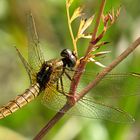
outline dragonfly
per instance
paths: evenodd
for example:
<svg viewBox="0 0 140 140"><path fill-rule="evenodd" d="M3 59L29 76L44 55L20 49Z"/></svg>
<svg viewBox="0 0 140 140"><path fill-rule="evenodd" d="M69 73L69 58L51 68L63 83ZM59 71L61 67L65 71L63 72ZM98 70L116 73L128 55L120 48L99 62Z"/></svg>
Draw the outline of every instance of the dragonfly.
<svg viewBox="0 0 140 140"><path fill-rule="evenodd" d="M57 59L53 59L45 61L44 57L41 50L40 45L39 39L37 33L34 19L31 13L27 15L28 29L28 61L24 58L18 49L16 49L19 56L28 74L30 81L30 87L23 92L23 93L19 95L14 99L10 101L5 105L3 105L0 109L0 119L4 118L10 115L24 106L33 100L40 95L42 95L42 102L49 108L58 111L66 104L69 95L67 93L65 87L70 87L66 84L72 81L72 74L76 65L77 58L71 50L67 49L62 50L60 54L61 58ZM110 106L104 104L90 98L84 97L78 101L72 108L72 109L66 113L74 115L88 117L86 118L99 119L108 120L118 122L130 122L134 121L133 117L124 111L120 109ZM64 76L65 78L67 80L64 80Z"/></svg>

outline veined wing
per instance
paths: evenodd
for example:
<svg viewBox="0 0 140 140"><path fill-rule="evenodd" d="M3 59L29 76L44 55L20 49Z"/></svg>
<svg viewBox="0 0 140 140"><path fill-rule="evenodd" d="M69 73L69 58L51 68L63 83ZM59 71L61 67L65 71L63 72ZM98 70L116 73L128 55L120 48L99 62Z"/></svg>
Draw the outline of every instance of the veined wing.
<svg viewBox="0 0 140 140"><path fill-rule="evenodd" d="M47 84L47 86L44 92L42 100L42 103L49 108L53 109L54 110L58 111L66 104L67 100L67 96L63 94L65 94L69 92L70 84L71 80L66 76L67 75L63 73L61 77L58 79L59 80L54 83L56 84ZM71 72L69 76L72 76L73 72L74 71L69 70L67 71Z"/></svg>
<svg viewBox="0 0 140 140"><path fill-rule="evenodd" d="M37 71L39 70L41 66L44 62L45 61L42 53L40 48L39 39L37 33L34 19L32 15L32 13L28 13L27 15L27 19L28 35L28 59L29 63L33 69Z"/></svg>
<svg viewBox="0 0 140 140"><path fill-rule="evenodd" d="M67 97L57 90L57 85L53 84L55 85L48 85L44 92L42 99L42 102L46 107L56 111L58 111L65 105L67 101Z"/></svg>
<svg viewBox="0 0 140 140"><path fill-rule="evenodd" d="M72 108L71 110L66 113L68 114L77 116L81 116L93 119L97 119L108 120L115 122L126 123L130 123L134 121L134 120L130 115L123 111L119 109L103 104L87 98L83 98L77 102ZM67 100L67 96L65 93L65 95L58 91L55 86L50 86L45 90L45 94L44 92L42 103L46 105L45 106L56 111L60 111L61 108L66 104ZM63 113L65 113L64 111Z"/></svg>
<svg viewBox="0 0 140 140"><path fill-rule="evenodd" d="M140 74L138 73L131 72L125 73L120 73L110 72L112 73L108 73L98 84L95 88L91 89L90 93L91 93L92 96L99 98L101 97L102 99L105 98L114 98L119 97L117 98L124 97L128 96L127 97L131 96L140 95ZM88 84L96 78L96 76L100 73L97 73L89 71L85 70L87 71L84 71L79 83L77 90L77 94L78 93ZM69 75L72 78L75 71L67 70L66 71ZM67 86L67 84L63 84L66 86ZM131 84L131 83L135 83L136 84Z"/></svg>
<svg viewBox="0 0 140 140"><path fill-rule="evenodd" d="M127 73L116 73L112 72L112 73L107 74L100 82L96 87L91 90L92 95L95 97L106 97L104 98L113 97L124 97L128 96L140 95L140 91L139 93L140 87L140 74L138 73L131 73L133 72ZM97 74L86 72L83 76L83 82L86 82L88 84L89 82L94 80L96 78ZM133 83L135 84L130 84ZM88 83L87 82L88 80Z"/></svg>
<svg viewBox="0 0 140 140"><path fill-rule="evenodd" d="M30 79L30 83L33 84L36 80L36 72L35 72L33 68L32 70L32 68L25 59L22 55L17 48L16 49L21 60L28 74Z"/></svg>
<svg viewBox="0 0 140 140"><path fill-rule="evenodd" d="M134 121L133 117L124 111L115 107L113 107L108 105L102 104L104 103L96 102L93 98L93 100L86 98L82 98L75 106L75 107L70 110L70 113L78 116L82 116L93 119L98 119L107 120L115 122L124 123L130 123L134 122Z"/></svg>

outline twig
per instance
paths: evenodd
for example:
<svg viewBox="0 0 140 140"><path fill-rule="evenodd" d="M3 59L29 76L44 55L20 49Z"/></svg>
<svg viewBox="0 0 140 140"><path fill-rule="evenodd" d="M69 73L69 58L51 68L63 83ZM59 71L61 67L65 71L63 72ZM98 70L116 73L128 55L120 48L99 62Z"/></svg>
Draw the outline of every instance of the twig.
<svg viewBox="0 0 140 140"><path fill-rule="evenodd" d="M85 56L81 61L79 65L77 67L76 71L78 71L78 73L75 73L73 77L73 81L71 83L70 89L70 93L71 95L75 95L76 94L76 90L79 83L80 79L82 75L82 73L87 63L86 57L87 57L89 52L91 51L94 46L90 43L89 42L89 47L88 48ZM90 42L93 42L95 40L97 32L100 22L101 17L104 10L105 5L106 1L107 0L102 0L102 2L100 6L99 12L95 23L95 28L93 32L91 41Z"/></svg>
<svg viewBox="0 0 140 140"><path fill-rule="evenodd" d="M60 112L57 112L55 116L46 124L36 136L33 140L41 140L50 129L64 116L64 113L61 112L67 112L71 107L69 104L67 104L65 105L64 106L60 111Z"/></svg>
<svg viewBox="0 0 140 140"><path fill-rule="evenodd" d="M106 1L107 0L102 0L102 2L100 6L99 12L97 16L96 22L92 36L91 42L93 42L95 40L98 29L99 25L100 25L100 21L103 13ZM91 51L94 46L90 43L86 53L86 55Z"/></svg>
<svg viewBox="0 0 140 140"><path fill-rule="evenodd" d="M87 92L88 94L88 91L97 85L104 77L106 75L123 60L131 53L140 45L140 37L134 41L124 52L113 61L110 65L103 69L103 71L98 74L98 75L94 81L90 83L87 87L80 92L78 97L77 100L77 101L81 99ZM64 115L65 114L60 112L66 112L73 106L71 106L68 104L67 104L60 110L61 111L56 113L56 114L47 124L38 134L33 140L42 140L40 139L44 137L42 136L46 136L45 135Z"/></svg>
<svg viewBox="0 0 140 140"><path fill-rule="evenodd" d="M137 40L133 42L130 46L108 66L101 72L97 75L96 79L92 82L84 89L77 95L80 95L76 98L76 102L82 98L89 90L97 85L104 77L106 75L123 60L131 53L135 50L135 49L140 43L140 38L137 39ZM79 82L82 75L82 73L87 63L87 62L86 58L89 52L93 49L94 45L90 43L85 56L80 62L77 67L76 72L74 75L73 79L71 83L70 89L70 93L69 94L73 95L75 97L77 87ZM38 134L34 139L35 140L39 140L45 136L52 127L63 117L64 113L60 113L62 112L66 112L74 105L71 105L67 102L62 109L58 112L56 114L47 124ZM99 13L97 17L94 30L91 41L92 43L96 38L96 36L100 22L101 17L103 12L106 1L107 0L102 0L102 2L100 8Z"/></svg>
<svg viewBox="0 0 140 140"><path fill-rule="evenodd" d="M69 7L67 4L67 1L66 3L66 10L68 23L69 30L72 40L74 48L74 52L77 57L78 57L78 53L77 48L76 41L74 37L72 29L70 20Z"/></svg>
<svg viewBox="0 0 140 140"><path fill-rule="evenodd" d="M131 53L140 45L140 37L134 41L130 46L131 47L129 47L122 53L121 54L121 55L116 58L112 63L101 71L97 76L94 81L93 81L80 92L79 95L78 100L79 100L88 92L98 84L108 73L122 61Z"/></svg>
<svg viewBox="0 0 140 140"><path fill-rule="evenodd" d="M78 66L76 70L77 71L79 72L74 74L74 78L72 82L71 83L70 89L70 93L68 94L75 95L77 87L81 77L83 69L85 68L87 61L84 60L86 59L82 59L80 64ZM47 124L37 135L34 139L35 140L39 140L44 137L46 133L47 134L48 131L60 120L64 114L59 112L56 113L56 114ZM96 20L95 26L96 30L95 28L93 35L94 34L92 37L91 42L93 41L96 35L99 24L101 17L102 13L104 9L105 1L107 0L102 0L101 7L100 5L100 10ZM75 41L74 43L74 38L71 27L69 23L70 19L69 10L68 12L67 4L66 7L68 20L69 28L73 43L74 45ZM64 109L66 113L72 106L69 106L69 104L66 104L60 111ZM77 51L77 47L75 46L74 47ZM91 45L90 43L88 48L92 48L89 46Z"/></svg>

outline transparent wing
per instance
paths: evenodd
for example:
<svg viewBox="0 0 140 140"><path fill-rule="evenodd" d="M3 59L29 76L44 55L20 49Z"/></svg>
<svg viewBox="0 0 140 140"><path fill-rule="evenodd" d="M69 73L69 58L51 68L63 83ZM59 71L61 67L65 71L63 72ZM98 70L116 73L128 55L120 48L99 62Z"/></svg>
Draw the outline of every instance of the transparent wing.
<svg viewBox="0 0 140 140"><path fill-rule="evenodd" d="M134 72L126 73L118 73L112 72L108 74L99 82L99 83L96 87L90 90L90 95L97 99L108 100L116 99L119 101L122 97L126 98L127 97L133 96L140 95L140 74L138 73L132 73ZM95 79L98 74L99 73L91 72L93 71L89 71L85 70L81 78L77 89L77 93L78 93L84 88L92 81ZM75 72L75 70L66 70L66 71L72 79L73 75ZM64 80L64 84L66 87L69 86L67 79L65 83L65 81ZM66 79L68 78L64 78ZM132 83L134 84L131 84Z"/></svg>
<svg viewBox="0 0 140 140"><path fill-rule="evenodd" d="M131 115L128 114L120 109L104 104L101 102L97 102L94 98L84 97L82 99L77 102L71 110L66 113L69 114L79 116L81 116L93 119L97 119L108 120L115 122L126 123L130 123L134 121L134 120ZM61 84L57 81L56 83L58 83L53 85L48 85L43 96L43 102L47 107L52 109L58 111L66 104L67 100L67 98L71 80L67 76L63 74L62 76L63 84ZM120 81L124 82L124 79L128 80L128 78L136 80L135 78L137 77L139 81L138 75L134 76L134 74L117 74L113 73L115 74L109 74L100 82L98 86L99 90L101 86L107 85L109 86L107 82L109 80L111 82L112 86L116 83L117 84L116 80L117 81L121 82ZM72 76L74 71L69 71L68 69L67 73L68 73L70 77ZM103 87L103 91L107 93L109 92L109 89L104 90L104 88ZM98 74L95 74L95 78L97 75ZM63 88L60 87L63 85ZM94 78L90 76L92 75L89 76L92 78Z"/></svg>
<svg viewBox="0 0 140 140"><path fill-rule="evenodd" d="M106 75L100 82L97 86L90 91L94 97L103 97L107 98L111 97L124 97L129 96L140 95L140 77L139 73L114 73L114 72ZM97 74L86 72L85 73L81 82L85 83L85 87L89 82L94 80L97 75ZM134 84L131 84L132 83Z"/></svg>
<svg viewBox="0 0 140 140"><path fill-rule="evenodd" d="M98 119L107 120L115 122L124 123L130 123L134 122L134 121L133 117L124 111L121 110L117 108L115 108L111 106L106 105L102 103L97 102L93 100L86 98L84 98L80 100L68 113L71 114L79 116L81 116L93 119Z"/></svg>
<svg viewBox="0 0 140 140"><path fill-rule="evenodd" d="M74 107L68 112L66 113L68 114L77 116L81 116L93 119L98 119L107 120L115 122L126 123L132 123L134 120L130 115L123 111L119 109L111 107L106 105L87 98L84 98L82 99L76 103ZM50 87L46 89L44 94L43 96L42 103L47 107L53 110L58 111L66 104L67 100L67 99L66 95L64 95L56 90L56 87L54 87L50 86ZM64 111L63 113L65 113Z"/></svg>
<svg viewBox="0 0 140 140"><path fill-rule="evenodd" d="M140 74L138 73L117 73L113 72L108 74L100 81L100 82L96 87L90 90L90 95L96 99L103 100L111 102L115 100L116 100L118 103L120 99L129 97L133 96L140 95ZM98 74L90 71L85 71L81 79L77 88L77 93L78 93L83 90L82 89L86 87L87 83L88 84L95 79ZM65 74L65 72L62 76L63 81L63 85L65 88L65 92L68 94L71 83L71 81L75 72L75 70L69 70L67 69L65 70L68 75ZM132 83L134 84L131 84Z"/></svg>
<svg viewBox="0 0 140 140"><path fill-rule="evenodd" d="M48 85L44 92L42 100L42 103L48 108L52 109L56 111L58 111L66 104L67 100L66 96L65 96L61 93L58 91L57 92L57 88L56 86L58 85L50 85L52 86Z"/></svg>
<svg viewBox="0 0 140 140"><path fill-rule="evenodd" d="M36 73L35 72L25 59L21 54L17 48L16 49L18 54L26 70L28 74L30 79L30 83L33 84L34 83L36 78L34 77L36 77Z"/></svg>
<svg viewBox="0 0 140 140"><path fill-rule="evenodd" d="M28 32L28 59L29 63L32 67L34 70L38 71L43 63L45 61L42 53L40 48L39 39L37 33L34 19L32 15L32 13L28 13L27 16L27 26L28 30L27 28Z"/></svg>

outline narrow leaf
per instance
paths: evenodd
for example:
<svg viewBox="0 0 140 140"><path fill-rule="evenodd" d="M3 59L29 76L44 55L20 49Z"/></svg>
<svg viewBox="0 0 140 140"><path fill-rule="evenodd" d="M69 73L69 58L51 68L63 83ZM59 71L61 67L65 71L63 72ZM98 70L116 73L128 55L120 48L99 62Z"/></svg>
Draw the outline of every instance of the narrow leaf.
<svg viewBox="0 0 140 140"><path fill-rule="evenodd" d="M66 3L69 8L74 0L67 0Z"/></svg>
<svg viewBox="0 0 140 140"><path fill-rule="evenodd" d="M83 34L78 37L80 38L91 39L92 37L92 35L90 34Z"/></svg>
<svg viewBox="0 0 140 140"><path fill-rule="evenodd" d="M102 42L100 43L96 45L95 44L92 51L96 51L94 50L98 49L103 46L109 43L110 42ZM91 43L92 43L92 42L91 41Z"/></svg>
<svg viewBox="0 0 140 140"><path fill-rule="evenodd" d="M90 26L94 18L94 16L92 16L88 19L82 20L81 21L78 34L83 34L86 29Z"/></svg>
<svg viewBox="0 0 140 140"><path fill-rule="evenodd" d="M85 19L82 18L80 22L80 23L78 31L78 36L82 34L81 31L85 23Z"/></svg>
<svg viewBox="0 0 140 140"><path fill-rule="evenodd" d="M92 58L89 58L89 61L93 62L97 65L104 68L105 66L106 68L106 66Z"/></svg>
<svg viewBox="0 0 140 140"><path fill-rule="evenodd" d="M103 52L99 52L94 55L96 57L105 55L111 52L112 51L101 51Z"/></svg>
<svg viewBox="0 0 140 140"><path fill-rule="evenodd" d="M70 21L72 22L74 20L79 17L83 15L82 10L83 12L83 8L82 7L78 7L77 10L76 8L72 16Z"/></svg>
<svg viewBox="0 0 140 140"><path fill-rule="evenodd" d="M118 8L116 12L116 17L118 18L119 17L121 8Z"/></svg>

